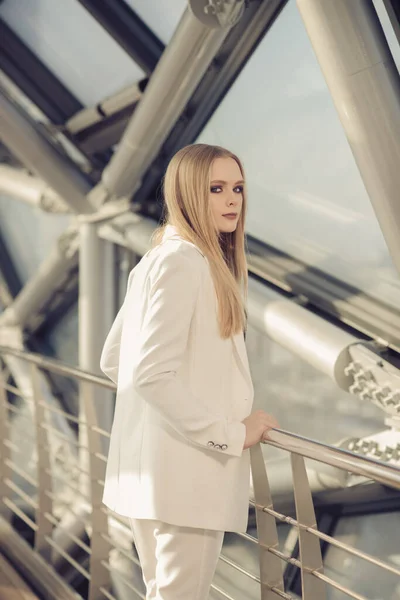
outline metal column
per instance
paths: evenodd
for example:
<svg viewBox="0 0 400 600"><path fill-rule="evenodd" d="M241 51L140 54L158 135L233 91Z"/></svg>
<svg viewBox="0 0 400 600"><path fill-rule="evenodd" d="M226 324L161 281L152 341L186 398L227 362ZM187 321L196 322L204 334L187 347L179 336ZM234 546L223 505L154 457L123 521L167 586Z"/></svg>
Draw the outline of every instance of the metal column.
<svg viewBox="0 0 400 600"><path fill-rule="evenodd" d="M297 0L299 9L329 88L354 156L375 211L394 263L400 272L400 205L399 201L400 173L400 78L374 7L372 0Z"/></svg>

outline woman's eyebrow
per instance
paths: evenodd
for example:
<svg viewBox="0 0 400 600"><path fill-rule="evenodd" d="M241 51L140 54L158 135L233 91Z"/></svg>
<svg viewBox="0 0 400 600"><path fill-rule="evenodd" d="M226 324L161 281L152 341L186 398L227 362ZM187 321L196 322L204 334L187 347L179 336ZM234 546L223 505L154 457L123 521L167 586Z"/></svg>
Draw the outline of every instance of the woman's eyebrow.
<svg viewBox="0 0 400 600"><path fill-rule="evenodd" d="M210 183L215 184L228 184L229 182L222 180L214 180ZM240 180L234 183L236 184L233 185L243 184L245 183L244 180Z"/></svg>

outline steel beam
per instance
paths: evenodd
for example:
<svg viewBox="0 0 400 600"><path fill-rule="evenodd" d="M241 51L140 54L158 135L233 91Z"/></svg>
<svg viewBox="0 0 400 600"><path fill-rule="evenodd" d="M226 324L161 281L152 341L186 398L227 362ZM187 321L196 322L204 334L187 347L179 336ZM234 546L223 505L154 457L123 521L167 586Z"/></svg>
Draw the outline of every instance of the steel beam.
<svg viewBox="0 0 400 600"><path fill-rule="evenodd" d="M400 78L372 0L334 0L297 0L298 7L328 86L366 189L370 198L394 264L400 273L400 206L399 202L400 176Z"/></svg>
<svg viewBox="0 0 400 600"><path fill-rule="evenodd" d="M87 180L67 157L61 154L54 145L52 145L27 117L16 107L4 93L0 90L0 137L7 146L23 163L51 186L74 212L85 213L93 212L94 208L86 198L91 186Z"/></svg>
<svg viewBox="0 0 400 600"><path fill-rule="evenodd" d="M70 212L67 206L59 196L43 181L20 169L16 169L7 165L0 164L0 193L28 203L32 206L40 208L47 212L64 213Z"/></svg>
<svg viewBox="0 0 400 600"><path fill-rule="evenodd" d="M0 19L0 67L31 100L37 106L42 110L53 123L62 124L73 115L82 109L82 105L77 99L19 38L8 26L4 21Z"/></svg>
<svg viewBox="0 0 400 600"><path fill-rule="evenodd" d="M124 0L103 0L100 2L97 0L78 0L104 28L124 49L143 70L146 74L151 74L155 68L164 50L164 45L152 31L129 6Z"/></svg>
<svg viewBox="0 0 400 600"><path fill-rule="evenodd" d="M103 172L102 181L109 194L119 197L130 195L137 189L145 172L155 158L162 144L175 124L218 50L230 31L235 14L239 12L244 3L241 1L232 3L223 2L226 9L220 24L209 27L196 18L191 10L187 9L171 41L168 45L153 74L147 87L143 98L136 110L119 145L117 153Z"/></svg>
<svg viewBox="0 0 400 600"><path fill-rule="evenodd" d="M161 148L158 155L142 178L142 182L134 197L135 202L144 206L148 203L152 209L159 210L159 205L154 203L156 192L170 159L181 148L195 141L219 105L261 41L267 33L286 4L288 0L251 0L247 5L242 17L226 38L187 104ZM153 219L160 214L152 212Z"/></svg>

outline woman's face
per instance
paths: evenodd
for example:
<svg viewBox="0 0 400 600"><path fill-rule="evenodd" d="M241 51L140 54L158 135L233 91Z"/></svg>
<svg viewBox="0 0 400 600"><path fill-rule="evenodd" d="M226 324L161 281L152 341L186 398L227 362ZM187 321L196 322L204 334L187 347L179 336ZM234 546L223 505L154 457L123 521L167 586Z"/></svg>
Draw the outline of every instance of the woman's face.
<svg viewBox="0 0 400 600"><path fill-rule="evenodd" d="M243 189L244 183L241 171L235 160L231 158L216 158L213 163L211 170L210 193L209 199L212 211L218 230L226 233L235 231L242 208L243 200ZM236 216L231 218L224 216L229 214L233 214Z"/></svg>

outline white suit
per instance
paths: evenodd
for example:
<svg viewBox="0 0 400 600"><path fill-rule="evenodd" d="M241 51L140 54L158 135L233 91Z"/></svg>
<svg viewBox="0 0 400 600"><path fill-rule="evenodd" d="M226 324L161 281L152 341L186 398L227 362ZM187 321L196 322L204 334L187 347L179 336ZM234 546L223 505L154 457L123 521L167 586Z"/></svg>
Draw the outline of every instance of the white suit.
<svg viewBox="0 0 400 600"><path fill-rule="evenodd" d="M161 244L147 253L131 272L125 301L106 340L101 359L101 368L118 386L116 406L111 436L103 501L109 508L122 515L137 519L155 519L174 525L225 531L246 531L250 480L250 464L249 449L243 450L245 427L241 421L251 413L254 395L243 332L225 341L219 335L216 310L216 296L208 262L198 247L180 238L174 227L168 225Z"/></svg>

